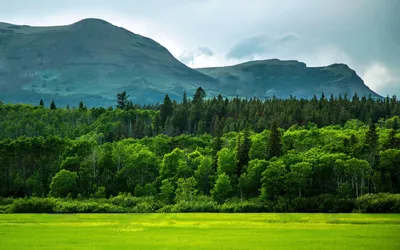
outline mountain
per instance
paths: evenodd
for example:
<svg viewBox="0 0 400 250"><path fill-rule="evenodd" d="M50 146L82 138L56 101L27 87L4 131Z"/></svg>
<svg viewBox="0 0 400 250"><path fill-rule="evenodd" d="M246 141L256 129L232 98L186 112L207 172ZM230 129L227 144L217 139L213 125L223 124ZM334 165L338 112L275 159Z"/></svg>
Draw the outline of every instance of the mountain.
<svg viewBox="0 0 400 250"><path fill-rule="evenodd" d="M133 102L146 103L161 102L167 92L172 99L180 100L184 90L190 95L201 85L210 97L220 93L228 97L236 96L261 98L275 96L285 98L291 95L298 97L311 98L315 93L319 96L322 91L327 95L331 93L337 95L341 93L379 96L364 85L362 80L353 70L342 64L337 64L326 67L310 68L301 62L273 60L255 61L228 67L193 69L188 67L172 56L167 49L151 39L138 35L99 19L86 19L70 25L50 27L36 27L0 23L0 101L15 103L19 102L37 104L42 97L46 104L54 99L57 105L76 105L82 100L87 106L102 106L115 105L117 93L125 91L130 95Z"/></svg>
<svg viewBox="0 0 400 250"><path fill-rule="evenodd" d="M216 83L214 79L188 67L173 57L166 49L156 42L150 39L130 32L99 19L86 19L71 25L54 27L38 27L22 26L0 23L0 100L13 102L38 103L41 97L49 101L55 99L56 103L77 105L80 99L90 106L105 105L114 105L117 93L127 91L134 102L147 103L161 101L164 97L165 93L169 93L173 99L181 98L183 91L194 92L199 85L211 90Z"/></svg>
<svg viewBox="0 0 400 250"><path fill-rule="evenodd" d="M319 98L323 92L327 97L332 94L336 96L347 94L350 98L356 93L360 96L369 96L370 94L375 98L379 98L380 96L368 88L357 74L345 64L335 64L324 67L307 67L305 63L292 60L288 61L283 61L276 59L269 60L253 61L232 66L205 68L199 68L197 70L217 80L219 84L219 88L225 95L251 96L255 96L259 98L270 98L274 96L278 98L287 98L291 95L300 98L312 98L314 94Z"/></svg>

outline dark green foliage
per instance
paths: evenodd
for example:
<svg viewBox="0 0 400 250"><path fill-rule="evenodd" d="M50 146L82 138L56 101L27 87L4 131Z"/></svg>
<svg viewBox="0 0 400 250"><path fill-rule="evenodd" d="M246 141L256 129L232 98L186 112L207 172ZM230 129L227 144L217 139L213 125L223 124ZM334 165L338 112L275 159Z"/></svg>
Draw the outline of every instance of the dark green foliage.
<svg viewBox="0 0 400 250"><path fill-rule="evenodd" d="M125 91L121 93L118 93L117 96L117 108L122 109L124 109L128 107L128 100L129 96Z"/></svg>
<svg viewBox="0 0 400 250"><path fill-rule="evenodd" d="M54 176L50 184L50 191L49 195L53 197L67 197L68 194L73 194L76 189L77 181L78 177L76 172L71 172L68 170L63 169Z"/></svg>
<svg viewBox="0 0 400 250"><path fill-rule="evenodd" d="M269 140L267 154L269 159L273 157L278 157L282 155L283 154L282 147L281 137L277 121L274 121L271 127Z"/></svg>
<svg viewBox="0 0 400 250"><path fill-rule="evenodd" d="M244 169L248 166L249 158L249 154L251 147L250 133L248 128L247 125L243 133L243 137L241 137L239 132L237 147L237 159L236 174L239 178L244 171Z"/></svg>
<svg viewBox="0 0 400 250"><path fill-rule="evenodd" d="M173 111L172 102L168 95L166 95L164 99L163 103L160 108L160 112L161 126L164 127L165 127L166 123L168 117L172 116Z"/></svg>
<svg viewBox="0 0 400 250"><path fill-rule="evenodd" d="M192 101L184 97L181 104L171 101L167 96L164 104L144 106L127 104L124 109L86 108L56 109L39 108L27 105L0 105L0 197L25 197L0 204L0 212L14 211L13 203L18 211L104 212L179 212L201 211L250 212L351 212L355 207L355 200L372 193L400 193L400 132L397 126L399 105L396 99L382 101L355 97L350 101L346 99L325 98L308 100L249 100L216 98L207 100L203 89L198 89ZM368 105L368 111L378 115L369 121L370 125L356 119L363 105ZM394 207L382 202L384 208L356 208L361 211L392 211ZM47 195L54 197L67 197L66 201L56 198L44 200ZM343 112L336 112L334 116L331 111L344 106ZM292 117L292 110L301 109L295 114L297 118ZM166 126L161 126L161 112Z"/></svg>
<svg viewBox="0 0 400 250"><path fill-rule="evenodd" d="M56 106L54 101L53 99L50 105L50 109L52 110L56 109Z"/></svg>
<svg viewBox="0 0 400 250"><path fill-rule="evenodd" d="M371 213L400 213L400 194L378 193L380 194L368 194L361 197L357 198L356 203L356 209L358 212Z"/></svg>

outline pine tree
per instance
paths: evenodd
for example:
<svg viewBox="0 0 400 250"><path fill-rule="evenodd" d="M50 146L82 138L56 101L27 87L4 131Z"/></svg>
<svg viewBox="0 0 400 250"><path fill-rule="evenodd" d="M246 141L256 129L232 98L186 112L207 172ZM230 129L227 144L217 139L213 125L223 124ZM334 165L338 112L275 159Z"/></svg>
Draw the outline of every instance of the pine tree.
<svg viewBox="0 0 400 250"><path fill-rule="evenodd" d="M44 107L44 103L42 99L40 99L40 104L39 105L40 107Z"/></svg>
<svg viewBox="0 0 400 250"><path fill-rule="evenodd" d="M127 107L129 95L124 91L125 92L119 93L117 95L117 108L121 109L125 109Z"/></svg>
<svg viewBox="0 0 400 250"><path fill-rule="evenodd" d="M163 103L160 108L160 115L161 125L164 127L166 123L167 118L172 116L173 111L172 102L170 98L167 93L164 99Z"/></svg>
<svg viewBox="0 0 400 250"><path fill-rule="evenodd" d="M239 142L238 147L238 154L237 158L238 158L236 170L237 177L238 176L239 178L244 171L244 168L248 165L249 159L249 152L251 147L250 132L248 126L246 126L244 131L243 134L243 142L240 142L240 137L238 138Z"/></svg>
<svg viewBox="0 0 400 250"><path fill-rule="evenodd" d="M50 105L50 109L54 110L55 108L56 110L56 106L54 101L53 99Z"/></svg>
<svg viewBox="0 0 400 250"><path fill-rule="evenodd" d="M277 121L275 120L272 124L270 132L270 134L267 152L268 159L269 159L275 156L278 157L282 155L283 153L282 146L281 137Z"/></svg>
<svg viewBox="0 0 400 250"><path fill-rule="evenodd" d="M196 91L194 95L191 107L190 118L193 123L197 125L202 118L203 117L204 109L204 99L206 96L206 94L204 90L200 87L196 90Z"/></svg>
<svg viewBox="0 0 400 250"><path fill-rule="evenodd" d="M369 146L369 147L373 152L377 148L378 142L378 135L376 131L376 125L373 123L372 123L369 128L370 129L366 132L365 143L365 144Z"/></svg>
<svg viewBox="0 0 400 250"><path fill-rule="evenodd" d="M82 101L80 101L79 105L79 109L82 110L85 108L85 107Z"/></svg>
<svg viewBox="0 0 400 250"><path fill-rule="evenodd" d="M213 167L216 172L217 167L217 163L218 155L217 157L218 152L222 149L222 142L221 137L222 133L222 129L220 125L218 115L215 120L214 131L214 137L212 145L212 149Z"/></svg>

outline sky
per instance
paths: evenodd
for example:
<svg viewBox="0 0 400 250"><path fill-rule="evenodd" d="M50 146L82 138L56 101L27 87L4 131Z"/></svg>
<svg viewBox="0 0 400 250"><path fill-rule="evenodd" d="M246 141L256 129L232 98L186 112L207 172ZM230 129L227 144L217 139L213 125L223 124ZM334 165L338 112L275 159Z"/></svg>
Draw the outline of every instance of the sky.
<svg viewBox="0 0 400 250"><path fill-rule="evenodd" d="M64 25L73 23L85 18L101 18L115 25L123 27L133 32L153 39L163 45L179 60L191 67L203 67L231 65L246 61L276 58L283 60L296 60L304 62L309 66L324 66L335 63L345 63L357 73L371 89L382 95L400 95L400 0L145 0L71 0L67 1L51 0L0 0L0 22L38 26Z"/></svg>

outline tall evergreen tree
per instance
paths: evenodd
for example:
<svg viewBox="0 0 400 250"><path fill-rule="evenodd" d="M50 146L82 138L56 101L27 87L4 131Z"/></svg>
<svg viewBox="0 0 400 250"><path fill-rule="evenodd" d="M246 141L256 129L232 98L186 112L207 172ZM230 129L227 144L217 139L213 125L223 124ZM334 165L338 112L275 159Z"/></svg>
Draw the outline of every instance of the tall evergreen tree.
<svg viewBox="0 0 400 250"><path fill-rule="evenodd" d="M200 87L196 90L196 91L193 98L190 115L190 118L193 123L193 124L197 125L199 123L203 116L204 111L204 99L206 96L206 94L204 90Z"/></svg>
<svg viewBox="0 0 400 250"><path fill-rule="evenodd" d="M218 153L222 148L222 142L221 138L222 134L222 129L220 125L218 116L217 116L215 121L214 130L214 137L212 145L212 149L213 167L216 172L217 166Z"/></svg>
<svg viewBox="0 0 400 250"><path fill-rule="evenodd" d="M40 107L44 107L44 103L42 99L40 99L39 107L40 105Z"/></svg>
<svg viewBox="0 0 400 250"><path fill-rule="evenodd" d="M82 110L85 108L84 104L81 100L79 103L79 109Z"/></svg>
<svg viewBox="0 0 400 250"><path fill-rule="evenodd" d="M244 168L248 166L249 160L249 152L251 147L250 132L248 126L246 126L243 132L243 142L239 142L238 147L238 154L237 158L238 160L237 162L236 173L239 178L244 171Z"/></svg>
<svg viewBox="0 0 400 250"><path fill-rule="evenodd" d="M56 106L54 101L53 99L50 105L50 109L54 110L55 108L56 110Z"/></svg>
<svg viewBox="0 0 400 250"><path fill-rule="evenodd" d="M160 115L161 125L164 127L166 123L167 118L172 116L173 110L172 102L170 98L167 93L164 99L163 103L160 108Z"/></svg>
<svg viewBox="0 0 400 250"><path fill-rule="evenodd" d="M269 140L267 152L267 155L269 159L275 156L278 157L282 155L283 153L281 138L281 136L278 125L278 123L276 120L272 123L271 127Z"/></svg>
<svg viewBox="0 0 400 250"><path fill-rule="evenodd" d="M125 92L119 93L117 95L117 108L121 109L125 109L127 107L129 95L124 91Z"/></svg>
<svg viewBox="0 0 400 250"><path fill-rule="evenodd" d="M373 122L369 127L369 129L366 133L365 142L365 144L369 146L369 147L373 152L377 147L379 138L376 130L376 126Z"/></svg>

